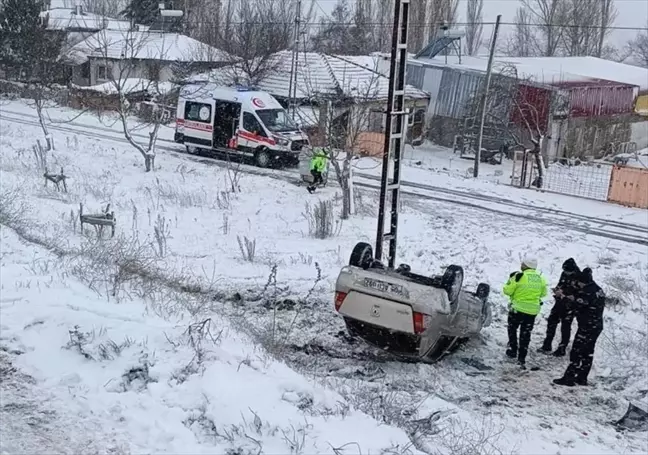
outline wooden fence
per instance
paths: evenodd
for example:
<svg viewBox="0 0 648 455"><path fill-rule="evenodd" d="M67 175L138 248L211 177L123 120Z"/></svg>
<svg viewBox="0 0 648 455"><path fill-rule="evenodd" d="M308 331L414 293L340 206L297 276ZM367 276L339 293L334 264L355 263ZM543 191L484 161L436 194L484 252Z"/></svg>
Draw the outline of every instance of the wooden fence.
<svg viewBox="0 0 648 455"><path fill-rule="evenodd" d="M616 203L627 206L645 209L648 209L648 169L622 166L614 166L612 170L607 200Z"/></svg>

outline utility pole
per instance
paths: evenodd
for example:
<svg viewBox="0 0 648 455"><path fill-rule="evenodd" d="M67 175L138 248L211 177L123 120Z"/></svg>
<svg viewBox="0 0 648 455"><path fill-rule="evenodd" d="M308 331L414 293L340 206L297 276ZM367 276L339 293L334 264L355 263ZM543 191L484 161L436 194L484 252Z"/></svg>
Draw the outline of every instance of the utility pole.
<svg viewBox="0 0 648 455"><path fill-rule="evenodd" d="M406 120L408 112L405 107L405 87L407 60L407 46L410 0L395 0L391 52L390 70L386 116L385 138L383 158L377 232L375 256L378 261L382 259L384 242L389 241L388 268L394 268L396 259L398 216L400 189L400 177L401 159L405 143ZM389 230L385 234L385 226L387 198L387 193L391 191L391 204ZM390 173L390 162L393 155L393 169Z"/></svg>
<svg viewBox="0 0 648 455"><path fill-rule="evenodd" d="M298 53L299 49L299 45L301 18L301 6L302 0L296 0L296 11L294 23L294 40L292 52L291 67L289 90L288 109L291 113L293 121L295 118L295 107L297 88Z"/></svg>
<svg viewBox="0 0 648 455"><path fill-rule="evenodd" d="M475 158L473 170L473 177L477 178L479 174L479 167L480 163L483 138L483 133L486 115L489 88L491 79L494 56L501 18L501 15L498 15L496 21L490 47L489 57L486 76L484 84L484 88L481 101L481 113L477 149L475 152Z"/></svg>

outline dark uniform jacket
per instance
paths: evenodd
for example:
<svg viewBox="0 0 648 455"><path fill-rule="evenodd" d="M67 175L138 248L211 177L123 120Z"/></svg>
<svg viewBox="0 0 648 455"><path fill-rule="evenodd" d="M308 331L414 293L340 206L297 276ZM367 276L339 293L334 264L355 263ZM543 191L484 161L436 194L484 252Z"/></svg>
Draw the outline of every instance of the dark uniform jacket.
<svg viewBox="0 0 648 455"><path fill-rule="evenodd" d="M573 305L578 323L579 331L592 332L600 333L603 329L603 315L605 304L605 292L593 281L577 291L576 290L575 299Z"/></svg>
<svg viewBox="0 0 648 455"><path fill-rule="evenodd" d="M556 287L554 292L558 290L562 291L563 296L554 296L556 301L570 307L573 300L566 297L570 296L574 296L577 292L576 280L577 278L577 273L567 274L569 273L562 272L558 283Z"/></svg>

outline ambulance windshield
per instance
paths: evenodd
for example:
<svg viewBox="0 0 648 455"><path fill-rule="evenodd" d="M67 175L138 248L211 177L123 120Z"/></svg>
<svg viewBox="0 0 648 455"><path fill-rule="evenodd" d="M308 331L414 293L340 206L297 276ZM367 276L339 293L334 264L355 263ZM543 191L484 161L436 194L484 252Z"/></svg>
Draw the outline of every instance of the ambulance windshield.
<svg viewBox="0 0 648 455"><path fill-rule="evenodd" d="M296 131L298 128L294 121L290 118L284 109L266 109L264 110L257 110L256 113L265 126L272 132L277 132Z"/></svg>

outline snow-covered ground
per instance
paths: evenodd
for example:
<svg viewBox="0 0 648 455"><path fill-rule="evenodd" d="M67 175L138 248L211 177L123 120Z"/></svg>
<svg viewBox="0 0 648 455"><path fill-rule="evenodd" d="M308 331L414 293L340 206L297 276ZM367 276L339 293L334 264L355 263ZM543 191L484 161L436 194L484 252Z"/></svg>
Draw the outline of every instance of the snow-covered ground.
<svg viewBox="0 0 648 455"><path fill-rule="evenodd" d="M2 275L0 369L2 376L2 438L0 445L3 454L55 453L258 453L260 448L265 453L323 453L355 442L365 451L375 453L388 449L397 450L410 444L404 431L384 426L359 411L348 409L349 404L337 394L317 386L257 348L253 342L214 311L193 320L183 320L182 313L166 319L146 313L146 300L134 297L119 300L107 299L75 277L75 267L88 265L82 261L62 259L44 248L26 242L4 224L0 229Z"/></svg>
<svg viewBox="0 0 648 455"><path fill-rule="evenodd" d="M444 188L451 188L458 191L504 199L519 204L550 209L557 209L583 215L595 214L600 218L637 224L646 224L642 212L614 205L606 205L603 211L599 203L566 195L528 190L522 191L509 185L511 180L512 162L505 160L502 165L481 164L479 181L472 178L472 161L461 158L448 149L427 143L423 146L414 148L407 146L404 162L407 169L402 177L407 181ZM125 144L118 117L109 113L98 116L89 114L83 115L78 111L67 108L49 108L47 112L51 128L107 140L107 144ZM584 195L583 186L601 186L600 176L594 174L583 180L582 175L573 175L573 171L557 166L555 170L560 177L549 176L548 183L554 185L558 191L561 182L567 194ZM28 103L18 100L3 102L0 106L0 120L7 119L34 124L38 122L34 109ZM356 161L354 168L357 175L369 175L377 178L380 174L380 160L367 157ZM181 145L173 143L174 125L160 127L158 146L166 151L185 151ZM148 141L147 126L133 122L134 137L143 142ZM286 175L285 171L280 173L267 173Z"/></svg>
<svg viewBox="0 0 648 455"><path fill-rule="evenodd" d="M645 246L586 234L563 223L543 225L469 207L405 196L399 234L399 259L421 274L435 274L451 263L465 267L468 288L482 281L491 283L495 322L480 337L436 365L402 364L348 336L332 307L332 286L356 241L374 241L376 193L364 190L357 199L358 214L345 221L334 221L332 238L316 239L309 233L313 207L320 199L340 211L335 186L309 196L290 176L283 179L252 175L164 151L157 156L155 173L144 173L141 156L127 145L53 129L57 150L47 157L50 170L62 168L69 177L67 194L46 186L31 147L42 134L39 127L0 120L2 248L2 420L13 425L0 442L6 453L26 453L46 446L51 452L97 452L256 453L260 443L265 453L343 453L562 453L646 453L647 433L618 433L609 423L624 414L628 401L643 400L648 392L648 310L648 259ZM504 360L506 302L499 289L527 252L538 257L541 271L555 284L563 260L573 256L581 266L589 265L607 293L621 297L619 306L607 309L606 327L597 348L591 388L561 389L550 382L563 373L567 360L541 357L535 353L546 327L542 320L535 328L530 362L541 369L523 374ZM645 211L516 190L493 182L465 180L455 173L419 168L413 163L404 170L404 179L528 201L529 207L548 207L648 225ZM118 221L116 238L97 240L93 229L81 235L77 221L80 202L89 213L110 203ZM211 337L194 324L208 320Z"/></svg>

